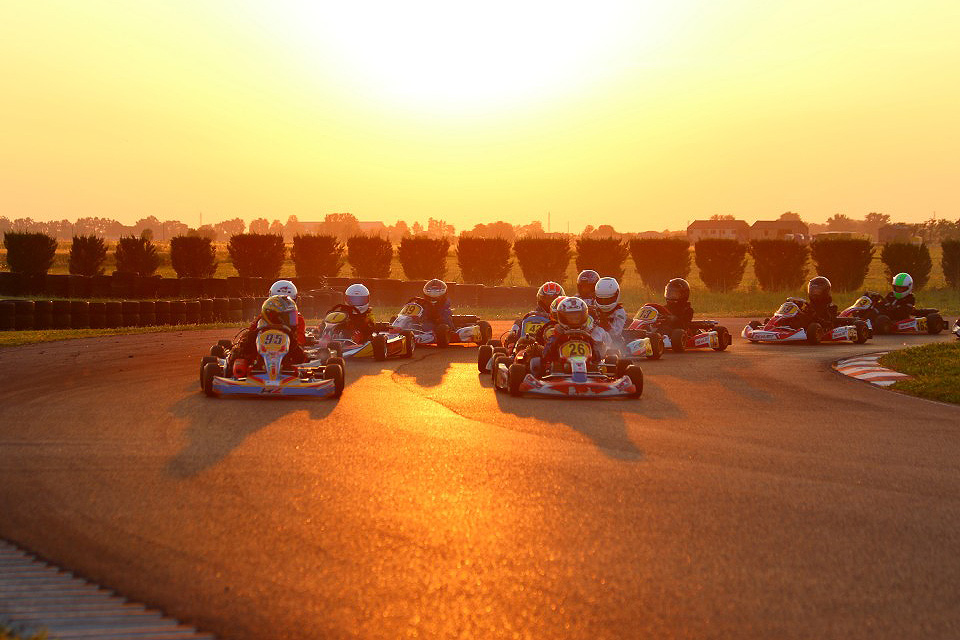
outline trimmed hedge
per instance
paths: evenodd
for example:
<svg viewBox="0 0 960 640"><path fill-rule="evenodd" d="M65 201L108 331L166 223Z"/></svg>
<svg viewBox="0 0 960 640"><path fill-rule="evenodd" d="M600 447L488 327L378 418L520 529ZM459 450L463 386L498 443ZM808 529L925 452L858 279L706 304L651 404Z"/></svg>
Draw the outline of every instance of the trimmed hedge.
<svg viewBox="0 0 960 640"><path fill-rule="evenodd" d="M941 266L948 286L955 289L960 289L960 240L944 240L941 244L942 253L941 262Z"/></svg>
<svg viewBox="0 0 960 640"><path fill-rule="evenodd" d="M161 264L161 260L152 241L142 236L129 236L120 238L115 250L116 270L121 273L133 273L143 277L151 276Z"/></svg>
<svg viewBox="0 0 960 640"><path fill-rule="evenodd" d="M510 258L511 246L510 241L504 238L483 238L467 236L460 234L456 250L458 264L463 282L474 284L482 284L488 286L498 286L502 284L514 264Z"/></svg>
<svg viewBox="0 0 960 640"><path fill-rule="evenodd" d="M276 234L238 234L231 237L228 246L228 252L240 277L258 277L270 279L278 279L285 257L285 248L283 236Z"/></svg>
<svg viewBox="0 0 960 640"><path fill-rule="evenodd" d="M838 239L815 239L811 245L811 254L817 274L827 277L836 291L846 292L856 290L861 288L869 270L874 251L873 243L866 239L842 238Z"/></svg>
<svg viewBox="0 0 960 640"><path fill-rule="evenodd" d="M580 236L576 241L576 257L575 262L577 270L591 269L597 271L601 277L613 277L622 283L624 272L623 264L629 253L627 243L618 238L596 238Z"/></svg>
<svg viewBox="0 0 960 640"><path fill-rule="evenodd" d="M336 277L345 264L344 247L335 236L315 234L294 235L291 253L291 258L294 263L297 277Z"/></svg>
<svg viewBox="0 0 960 640"><path fill-rule="evenodd" d="M409 236L403 238L398 249L398 257L406 277L410 280L426 280L434 278L443 279L446 274L446 259L449 248L449 241L445 238L436 239L424 236Z"/></svg>
<svg viewBox="0 0 960 640"><path fill-rule="evenodd" d="M389 240L378 236L352 236L347 241L347 259L351 266L353 276L360 278L389 278L393 253L393 249Z"/></svg>
<svg viewBox="0 0 960 640"><path fill-rule="evenodd" d="M89 276L102 275L104 270L103 266L106 259L107 249L103 239L96 236L75 236L72 239L69 257L69 273L75 275Z"/></svg>
<svg viewBox="0 0 960 640"><path fill-rule="evenodd" d="M532 286L538 286L547 281L554 281L562 285L565 279L571 256L571 251L568 237L523 237L514 242L513 249L524 277L528 284Z"/></svg>
<svg viewBox="0 0 960 640"><path fill-rule="evenodd" d="M752 240L749 244L749 250L754 259L754 271L761 288L766 291L781 291L797 289L804 283L807 271L806 266L809 250L807 246L793 240L770 239L772 240Z"/></svg>
<svg viewBox="0 0 960 640"><path fill-rule="evenodd" d="M690 262L689 241L684 238L642 238L629 240L629 250L637 272L646 286L655 291L662 290L670 279L677 278L687 278L690 271Z"/></svg>
<svg viewBox="0 0 960 640"><path fill-rule="evenodd" d="M742 280L746 266L747 245L734 239L702 239L695 243L695 261L699 271L700 278L710 291L727 292L738 287Z"/></svg>
<svg viewBox="0 0 960 640"><path fill-rule="evenodd" d="M179 235L170 240L171 265L179 278L208 278L213 276L217 269L216 251L209 237L201 236L187 236Z"/></svg>
<svg viewBox="0 0 960 640"><path fill-rule="evenodd" d="M6 231L4 235L4 244L7 252L6 262L10 271L15 273L36 274L46 274L52 266L57 247L57 239L43 233L24 233Z"/></svg>
<svg viewBox="0 0 960 640"><path fill-rule="evenodd" d="M932 262L928 248L925 243L918 245L910 243L893 242L884 244L881 254L881 260L886 268L886 274L890 278L899 273L904 272L910 274L913 279L915 289L920 290L927 284L932 266Z"/></svg>

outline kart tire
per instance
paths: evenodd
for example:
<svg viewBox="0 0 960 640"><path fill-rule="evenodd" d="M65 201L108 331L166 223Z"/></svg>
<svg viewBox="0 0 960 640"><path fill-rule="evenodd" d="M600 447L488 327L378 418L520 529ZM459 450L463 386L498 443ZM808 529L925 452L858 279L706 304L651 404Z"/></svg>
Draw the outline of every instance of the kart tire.
<svg viewBox="0 0 960 640"><path fill-rule="evenodd" d="M403 358L411 358L414 353L416 345L415 337L411 331L403 331L402 334L404 337L404 351L402 355Z"/></svg>
<svg viewBox="0 0 960 640"><path fill-rule="evenodd" d="M488 343L492 338L492 328L489 322L485 321L479 321L478 326L480 330L480 337L478 345L483 345Z"/></svg>
<svg viewBox="0 0 960 640"><path fill-rule="evenodd" d="M651 343L652 351L653 353L647 357L647 359L654 360L660 359L665 350L663 338L659 333L652 333L647 336Z"/></svg>
<svg viewBox="0 0 960 640"><path fill-rule="evenodd" d="M444 324L440 324L435 327L434 331L436 347L445 348L449 345L449 328Z"/></svg>
<svg viewBox="0 0 960 640"><path fill-rule="evenodd" d="M759 321L750 321L748 324L749 327L753 329L758 329L762 327L763 325L764 324Z"/></svg>
<svg viewBox="0 0 960 640"><path fill-rule="evenodd" d="M854 340L855 344L864 344L870 337L870 330L866 323L862 321L857 321L854 326L856 327L857 333L857 337L855 341Z"/></svg>
<svg viewBox="0 0 960 640"><path fill-rule="evenodd" d="M927 332L932 335L938 334L944 329L946 324L939 314L931 314L927 316Z"/></svg>
<svg viewBox="0 0 960 640"><path fill-rule="evenodd" d="M204 376L204 370L206 365L210 363L218 364L218 357L210 355L202 358L200 366L199 381L200 389L203 390Z"/></svg>
<svg viewBox="0 0 960 640"><path fill-rule="evenodd" d="M210 347L210 357L221 358L226 357L226 353L224 347L219 344Z"/></svg>
<svg viewBox="0 0 960 640"><path fill-rule="evenodd" d="M686 341L687 337L686 332L682 329L679 328L672 331L670 335L672 352L681 353L686 350Z"/></svg>
<svg viewBox="0 0 960 640"><path fill-rule="evenodd" d="M335 341L331 341L328 346L328 349L333 356L342 356L342 347L340 343Z"/></svg>
<svg viewBox="0 0 960 640"><path fill-rule="evenodd" d="M493 346L487 344L479 346L477 362L478 370L481 374L486 372L486 366L493 356Z"/></svg>
<svg viewBox="0 0 960 640"><path fill-rule="evenodd" d="M606 375L611 376L619 370L619 365L620 359L618 355L613 354L605 357L602 363L603 370Z"/></svg>
<svg viewBox="0 0 960 640"><path fill-rule="evenodd" d="M340 366L345 372L345 363L343 358L339 356L332 356L326 361L325 366L334 365L334 364Z"/></svg>
<svg viewBox="0 0 960 640"><path fill-rule="evenodd" d="M724 351L732 342L732 338L727 328L723 326L718 326L714 329L718 332L719 343L719 347L712 347L716 351Z"/></svg>
<svg viewBox="0 0 960 640"><path fill-rule="evenodd" d="M490 373L491 377L491 381L493 382L495 390L497 389L496 383L497 373L498 366L501 361L509 362L509 357L505 355L501 354L495 354L493 360L491 364L491 369Z"/></svg>
<svg viewBox="0 0 960 640"><path fill-rule="evenodd" d="M642 369L637 365L629 365L625 371L625 375L629 377L635 388L635 391L628 396L631 398L638 398L642 396L644 383Z"/></svg>
<svg viewBox="0 0 960 640"><path fill-rule="evenodd" d="M524 364L515 363L510 365L508 372L508 380L509 392L511 396L518 397L521 395L520 386L527 373L527 368Z"/></svg>
<svg viewBox="0 0 960 640"><path fill-rule="evenodd" d="M502 347L503 345L501 340L497 339L492 339L487 342L491 347Z"/></svg>
<svg viewBox="0 0 960 640"><path fill-rule="evenodd" d="M329 364L324 367L323 378L329 380L334 380L334 389L333 398L341 398L344 387L344 369L338 364Z"/></svg>
<svg viewBox="0 0 960 640"><path fill-rule="evenodd" d="M816 345L821 343L821 327L819 323L811 322L806 329L808 344Z"/></svg>
<svg viewBox="0 0 960 640"><path fill-rule="evenodd" d="M225 350L228 350L232 348L233 344L231 340L222 339L217 341L217 345L221 347Z"/></svg>
<svg viewBox="0 0 960 640"><path fill-rule="evenodd" d="M383 333L373 334L371 341L374 360L379 361L384 361L387 357L387 352L386 337Z"/></svg>
<svg viewBox="0 0 960 640"><path fill-rule="evenodd" d="M202 389L205 395L209 397L215 397L216 395L212 385L214 377L220 374L220 366L215 362L209 362L203 366L202 383Z"/></svg>
<svg viewBox="0 0 960 640"><path fill-rule="evenodd" d="M877 316L874 322L874 327L875 333L880 334L885 334L890 333L891 325L892 324L890 318L887 316L882 314Z"/></svg>
<svg viewBox="0 0 960 640"><path fill-rule="evenodd" d="M630 360L626 359L620 359L617 364L615 371L615 378L619 379L626 375L627 369L632 366L634 366Z"/></svg>

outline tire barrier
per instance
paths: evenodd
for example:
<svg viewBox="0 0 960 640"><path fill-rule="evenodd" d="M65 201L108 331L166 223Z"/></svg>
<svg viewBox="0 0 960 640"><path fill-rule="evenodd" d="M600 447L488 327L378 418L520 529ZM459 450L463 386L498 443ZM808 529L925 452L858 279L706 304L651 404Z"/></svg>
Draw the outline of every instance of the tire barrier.
<svg viewBox="0 0 960 640"><path fill-rule="evenodd" d="M198 278L186 278L180 278L180 282L179 297L190 299L200 297L202 293L202 279Z"/></svg>
<svg viewBox="0 0 960 640"><path fill-rule="evenodd" d="M89 308L91 304L86 301L81 301L75 300L70 302L71 318L71 323L70 328L77 329L82 329L89 328L90 324L90 313Z"/></svg>
<svg viewBox="0 0 960 640"><path fill-rule="evenodd" d="M188 300L184 302L186 321L187 324L200 324L200 304L199 300Z"/></svg>
<svg viewBox="0 0 960 640"><path fill-rule="evenodd" d="M97 298L108 298L112 297L112 276L99 275L97 276L93 276L91 286L91 296Z"/></svg>
<svg viewBox="0 0 960 640"><path fill-rule="evenodd" d="M56 298L68 298L70 294L69 290L70 282L70 275L56 275L48 274L46 277L45 295L49 295Z"/></svg>
<svg viewBox="0 0 960 640"><path fill-rule="evenodd" d="M184 301L170 301L170 325L181 325L186 324L186 307Z"/></svg>
<svg viewBox="0 0 960 640"><path fill-rule="evenodd" d="M123 307L121 302L117 301L109 301L104 303L105 305L105 322L104 327L109 328L118 328L123 326Z"/></svg>
<svg viewBox="0 0 960 640"><path fill-rule="evenodd" d="M0 301L0 331L7 331L15 329L16 304L11 301Z"/></svg>
<svg viewBox="0 0 960 640"><path fill-rule="evenodd" d="M141 277L136 279L133 288L135 297L141 299L155 299L159 296L159 292L162 282L162 278L155 276L149 277Z"/></svg>
<svg viewBox="0 0 960 640"><path fill-rule="evenodd" d="M35 306L33 300L17 300L15 303L15 330L30 330L34 329L35 323Z"/></svg>
<svg viewBox="0 0 960 640"><path fill-rule="evenodd" d="M158 293L157 297L162 298L176 298L180 296L180 283L178 278L162 278L158 284Z"/></svg>
<svg viewBox="0 0 960 640"><path fill-rule="evenodd" d="M139 302L139 326L157 326L156 309L156 302L152 300L143 300Z"/></svg>
<svg viewBox="0 0 960 640"><path fill-rule="evenodd" d="M241 322L244 318L244 299L240 298L228 298L229 310L229 322Z"/></svg>
<svg viewBox="0 0 960 640"><path fill-rule="evenodd" d="M23 295L23 283L22 274L9 272L0 272L0 295L15 296Z"/></svg>
<svg viewBox="0 0 960 640"><path fill-rule="evenodd" d="M38 330L44 330L53 328L53 302L48 300L39 300L34 302L35 315L34 324L34 328Z"/></svg>
<svg viewBox="0 0 960 640"><path fill-rule="evenodd" d="M156 318L156 324L162 326L171 324L171 313L170 302L165 300L157 300L154 305Z"/></svg>
<svg viewBox="0 0 960 640"><path fill-rule="evenodd" d="M246 295L247 285L247 278L237 276L234 276L226 278L226 291L227 295L224 297L241 297Z"/></svg>
<svg viewBox="0 0 960 640"><path fill-rule="evenodd" d="M128 273L115 272L112 278L111 286L112 288L112 297L123 299L134 297L135 283L138 277L136 274Z"/></svg>
<svg viewBox="0 0 960 640"><path fill-rule="evenodd" d="M227 322L229 318L229 300L224 297L214 298L212 302L214 321L217 322Z"/></svg>
<svg viewBox="0 0 960 640"><path fill-rule="evenodd" d="M213 299L218 298L224 298L229 297L227 287L227 280L220 278L204 278L202 285L202 292L203 296Z"/></svg>
<svg viewBox="0 0 960 640"><path fill-rule="evenodd" d="M200 323L212 323L214 319L213 299L199 299L199 319Z"/></svg>
<svg viewBox="0 0 960 640"><path fill-rule="evenodd" d="M91 302L89 305L89 327L92 329L100 329L106 327L106 303L102 302Z"/></svg>
<svg viewBox="0 0 960 640"><path fill-rule="evenodd" d="M52 329L70 329L72 325L72 319L71 302L68 300L58 300L52 302Z"/></svg>
<svg viewBox="0 0 960 640"><path fill-rule="evenodd" d="M140 322L139 307L139 303L135 301L124 301L120 304L122 305L123 327L134 327L139 326Z"/></svg>

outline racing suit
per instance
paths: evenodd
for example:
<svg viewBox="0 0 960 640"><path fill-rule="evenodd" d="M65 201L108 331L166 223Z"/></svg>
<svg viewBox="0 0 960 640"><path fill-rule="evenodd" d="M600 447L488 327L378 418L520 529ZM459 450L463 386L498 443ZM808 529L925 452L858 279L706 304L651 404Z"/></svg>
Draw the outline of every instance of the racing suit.
<svg viewBox="0 0 960 640"><path fill-rule="evenodd" d="M802 304L799 305L801 310L788 324L796 329L805 329L813 322L817 322L824 329L830 329L842 324L852 324L857 320L853 318L837 318L838 309L836 305L832 303L832 296L816 301L809 301L798 299Z"/></svg>
<svg viewBox="0 0 960 640"><path fill-rule="evenodd" d="M504 340L504 345L508 346L516 342L521 337L528 337L531 339L535 339L535 335L521 336L523 321L533 316L540 316L544 318L548 318L549 312L539 308L527 313L515 321L510 331ZM542 325L538 330L538 332L542 327Z"/></svg>
<svg viewBox="0 0 960 640"><path fill-rule="evenodd" d="M585 333L585 339L589 340L592 354L590 359L591 363L596 364L603 358L609 338L605 331L598 326L589 324L581 330L569 330L558 324L555 331L546 341L539 363L540 370L544 373L548 372L552 364L559 362L561 358L559 349L564 337L571 332Z"/></svg>
<svg viewBox="0 0 960 640"><path fill-rule="evenodd" d="M298 310L297 327L294 336L297 343L302 346L307 344L307 339L305 331L306 327L305 320ZM240 337L235 340L235 343L243 338L246 333L255 332L257 329L261 320L260 315L257 318L253 320L249 326L244 329Z"/></svg>
<svg viewBox="0 0 960 640"><path fill-rule="evenodd" d="M235 340L229 354L227 370L231 372L233 363L238 359L245 359L248 363L253 364L259 356L257 348L257 337L262 330L268 326L264 320L259 320L252 325L242 330ZM283 361L283 365L292 365L307 362L308 359L296 335L299 329L291 330L289 350Z"/></svg>
<svg viewBox="0 0 960 640"><path fill-rule="evenodd" d="M882 302L882 312L895 322L917 315L917 311L915 307L915 298L912 293L905 296L899 299L895 297L893 292L889 292Z"/></svg>
<svg viewBox="0 0 960 640"><path fill-rule="evenodd" d="M678 328L688 331L693 321L694 311L688 300L680 302L667 300L664 306L668 312L658 319L658 329L662 332L667 335L672 331Z"/></svg>
<svg viewBox="0 0 960 640"><path fill-rule="evenodd" d="M615 341L619 341L628 322L627 314L622 305L617 304L613 311L607 312L596 308L595 315L596 323L609 334L611 339Z"/></svg>
<svg viewBox="0 0 960 640"><path fill-rule="evenodd" d="M424 314L423 321L423 329L429 331L434 330L436 326L443 324L447 326L448 330L452 330L453 326L452 309L449 300L444 296L441 300L436 300L425 297L418 296L411 299L407 302L414 302L420 305L423 309Z"/></svg>
<svg viewBox="0 0 960 640"><path fill-rule="evenodd" d="M343 330L348 333L343 337L354 337L350 334L357 332L360 338L357 342L362 343L370 340L376 331L376 325L369 309L361 313L357 308L350 305L341 303L334 306L327 313L338 311L344 312L347 316L347 320L344 324Z"/></svg>

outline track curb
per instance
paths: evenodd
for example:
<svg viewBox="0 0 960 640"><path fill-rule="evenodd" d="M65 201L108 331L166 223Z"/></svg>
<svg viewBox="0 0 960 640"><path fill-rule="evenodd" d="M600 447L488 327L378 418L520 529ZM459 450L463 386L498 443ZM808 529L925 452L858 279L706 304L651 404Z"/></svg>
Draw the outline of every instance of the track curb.
<svg viewBox="0 0 960 640"><path fill-rule="evenodd" d="M48 637L60 640L82 639L113 640L216 640L212 634L200 632L141 604L133 603L112 592L38 559L9 542L0 539L0 623L23 635L46 631Z"/></svg>
<svg viewBox="0 0 960 640"><path fill-rule="evenodd" d="M911 376L880 366L877 361L890 351L882 351L840 359L832 363L832 368L840 374L881 387L888 387L899 381L910 379Z"/></svg>

